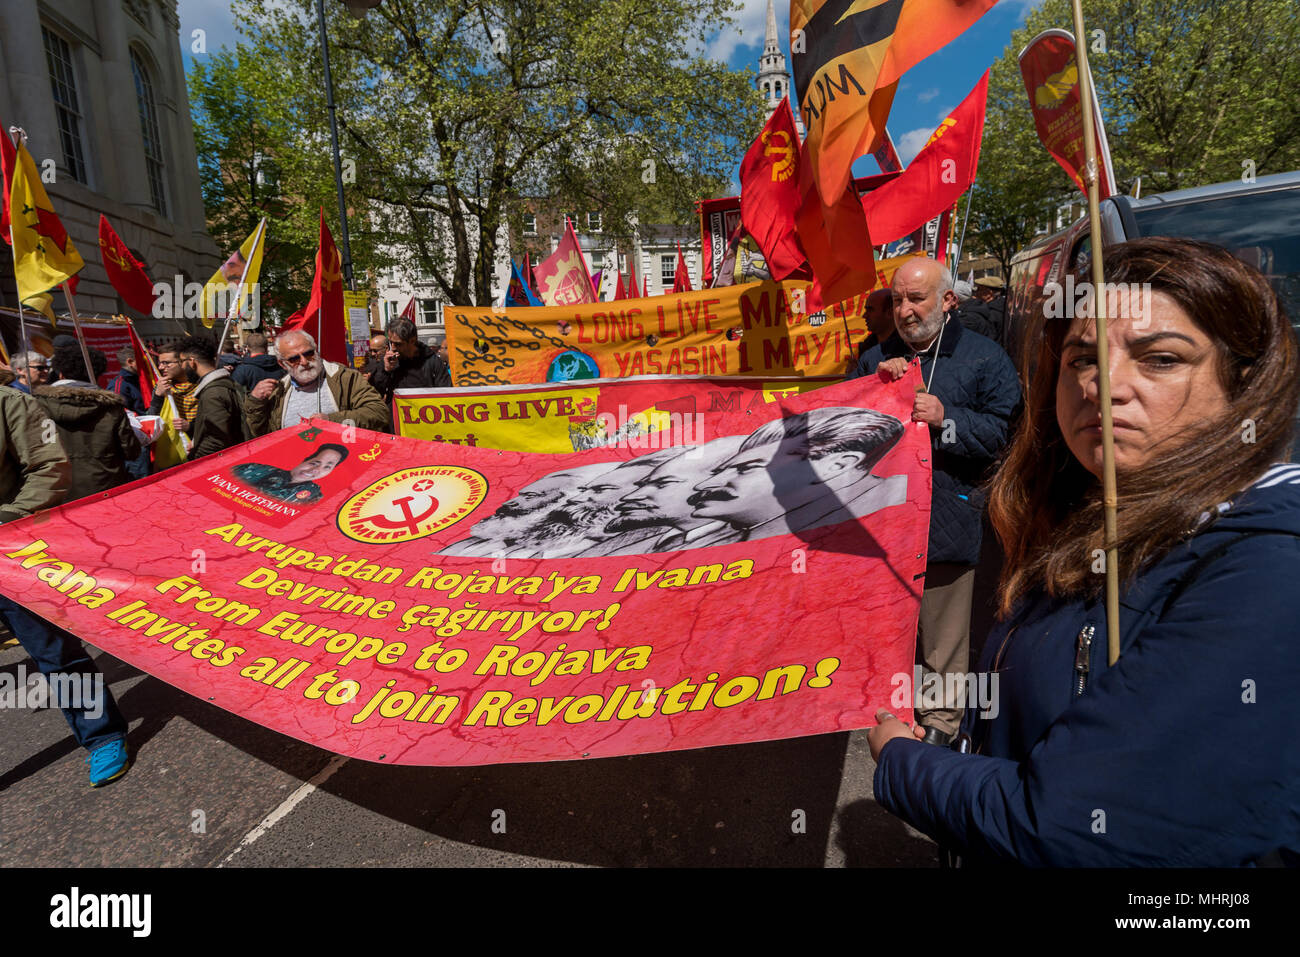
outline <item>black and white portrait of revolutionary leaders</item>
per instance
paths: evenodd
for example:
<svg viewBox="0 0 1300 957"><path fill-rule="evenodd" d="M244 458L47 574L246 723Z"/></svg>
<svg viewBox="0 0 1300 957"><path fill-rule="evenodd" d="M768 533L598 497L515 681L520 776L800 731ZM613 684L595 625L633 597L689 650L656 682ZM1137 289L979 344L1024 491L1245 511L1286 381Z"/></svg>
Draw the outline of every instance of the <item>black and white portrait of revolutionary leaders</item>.
<svg viewBox="0 0 1300 957"><path fill-rule="evenodd" d="M905 427L898 418L873 410L834 406L770 421L746 436L724 436L699 446L678 446L656 450L631 459L562 469L537 479L472 527L470 536L443 548L442 555L529 558L607 557L676 551L771 537L842 523L907 501L907 475L878 476L871 470L901 439Z"/></svg>

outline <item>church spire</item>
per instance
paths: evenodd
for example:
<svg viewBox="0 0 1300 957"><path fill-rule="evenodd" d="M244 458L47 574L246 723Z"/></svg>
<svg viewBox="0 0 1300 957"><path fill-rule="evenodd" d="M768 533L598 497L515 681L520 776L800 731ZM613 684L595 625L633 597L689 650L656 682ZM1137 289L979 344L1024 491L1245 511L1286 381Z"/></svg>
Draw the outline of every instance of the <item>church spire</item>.
<svg viewBox="0 0 1300 957"><path fill-rule="evenodd" d="M774 0L768 0L765 41L763 51L759 58L759 67L756 79L756 88L763 93L765 105L765 118L770 118L784 97L788 94L795 114L796 126L803 135L802 121L790 82L785 56L782 51L774 4Z"/></svg>
<svg viewBox="0 0 1300 957"><path fill-rule="evenodd" d="M763 53L766 56L781 54L774 6L774 0L768 0L767 11L765 41Z"/></svg>

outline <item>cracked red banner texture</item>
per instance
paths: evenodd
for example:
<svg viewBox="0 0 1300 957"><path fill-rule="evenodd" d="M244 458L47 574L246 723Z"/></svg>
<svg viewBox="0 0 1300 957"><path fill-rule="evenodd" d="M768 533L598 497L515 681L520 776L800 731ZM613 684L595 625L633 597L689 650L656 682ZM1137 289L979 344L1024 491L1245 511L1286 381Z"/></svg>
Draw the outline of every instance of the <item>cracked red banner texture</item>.
<svg viewBox="0 0 1300 957"><path fill-rule="evenodd" d="M315 420L98 496L0 527L0 591L133 666L252 721L337 753L372 761L416 765L473 765L615 756L778 739L868 727L880 706L910 719L910 701L899 706L896 675L911 675L930 506L929 427L910 422L915 370L894 384L870 377L707 416L682 445L649 448L634 439L570 454L542 454L421 441Z"/></svg>

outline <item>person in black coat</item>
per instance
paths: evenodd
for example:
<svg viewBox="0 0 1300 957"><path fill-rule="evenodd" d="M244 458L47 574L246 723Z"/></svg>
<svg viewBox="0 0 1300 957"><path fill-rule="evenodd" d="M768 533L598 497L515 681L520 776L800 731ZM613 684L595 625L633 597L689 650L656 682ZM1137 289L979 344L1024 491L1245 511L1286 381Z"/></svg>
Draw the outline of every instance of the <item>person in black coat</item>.
<svg viewBox="0 0 1300 957"><path fill-rule="evenodd" d="M917 258L900 267L892 281L896 335L864 352L849 379L878 373L888 379L902 377L911 362L919 360L926 388L915 396L912 420L929 424L933 451L933 487L925 590L921 605L918 656L924 673L963 674L968 670L970 621L975 569L981 549L983 500L978 486L1004 450L1022 399L1018 378L1010 358L996 343L966 328L947 314L957 306L950 272L931 258ZM947 695L941 708L917 708L917 721L927 727L926 741L946 745L958 728L962 709Z"/></svg>
<svg viewBox="0 0 1300 957"><path fill-rule="evenodd" d="M249 335L245 341L247 354L243 360L236 365L232 372L232 379L250 393L258 383L266 379L278 379L284 374L275 357L268 355L267 338L258 332Z"/></svg>
<svg viewBox="0 0 1300 957"><path fill-rule="evenodd" d="M371 385L390 403L395 390L401 388L446 388L452 385L450 368L445 359L418 339L415 324L408 319L397 318L387 325L388 349L384 355L382 366L371 375Z"/></svg>

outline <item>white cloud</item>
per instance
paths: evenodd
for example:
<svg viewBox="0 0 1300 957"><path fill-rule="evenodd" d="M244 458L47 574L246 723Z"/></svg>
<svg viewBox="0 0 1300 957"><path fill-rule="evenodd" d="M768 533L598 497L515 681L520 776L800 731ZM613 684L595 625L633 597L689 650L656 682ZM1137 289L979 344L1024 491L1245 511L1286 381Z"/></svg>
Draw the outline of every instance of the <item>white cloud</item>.
<svg viewBox="0 0 1300 957"><path fill-rule="evenodd" d="M932 88L916 94L917 100L922 103L927 103L934 99L941 94L939 88Z"/></svg>
<svg viewBox="0 0 1300 957"><path fill-rule="evenodd" d="M741 8L734 16L734 22L712 38L704 51L708 57L725 62L729 60L738 48L754 49L756 68L757 54L761 51L765 37L767 0L741 0ZM788 22L781 9L782 4L777 3L777 24L778 34L787 29ZM788 42L788 37L781 35L780 39L783 50Z"/></svg>
<svg viewBox="0 0 1300 957"><path fill-rule="evenodd" d="M925 145L933 131L933 128L918 128L907 132L895 139L895 146L900 158L904 164L909 164Z"/></svg>

